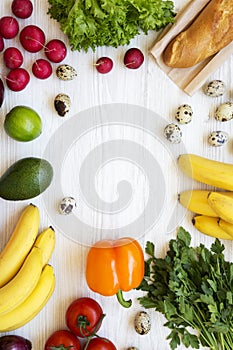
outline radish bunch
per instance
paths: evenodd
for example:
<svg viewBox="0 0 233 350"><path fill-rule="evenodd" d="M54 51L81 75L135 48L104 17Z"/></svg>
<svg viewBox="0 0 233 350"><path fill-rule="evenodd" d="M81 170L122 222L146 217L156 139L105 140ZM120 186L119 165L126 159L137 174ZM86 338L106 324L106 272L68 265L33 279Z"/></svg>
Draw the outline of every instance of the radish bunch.
<svg viewBox="0 0 233 350"><path fill-rule="evenodd" d="M52 67L51 63L59 63L66 57L67 51L66 45L63 41L56 39L52 39L46 43L46 37L44 31L36 25L32 24L25 26L20 30L19 19L25 19L30 17L33 11L33 6L31 0L12 0L11 9L14 16L11 15L0 17L0 52L3 52L3 60L6 67L10 70L5 77L6 83L9 89L13 91L21 91L27 86L30 80L30 74L26 69L22 67L24 60L23 54L21 50L14 46L10 46L5 49L5 41L15 38L19 33L19 40L23 49L31 53L37 53L43 49L45 57L44 58L36 59L32 64L32 72L35 77L39 79L47 79L52 73Z"/></svg>

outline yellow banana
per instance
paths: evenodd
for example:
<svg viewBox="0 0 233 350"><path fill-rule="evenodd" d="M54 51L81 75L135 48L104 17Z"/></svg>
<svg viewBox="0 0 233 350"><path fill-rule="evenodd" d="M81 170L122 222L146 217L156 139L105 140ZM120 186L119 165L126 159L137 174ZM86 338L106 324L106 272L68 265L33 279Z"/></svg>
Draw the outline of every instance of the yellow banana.
<svg viewBox="0 0 233 350"><path fill-rule="evenodd" d="M187 175L195 180L199 181L206 184L227 190L232 191L233 189L233 164L230 164L213 160L206 158L193 154L181 154L178 159L178 163L182 171Z"/></svg>
<svg viewBox="0 0 233 350"><path fill-rule="evenodd" d="M219 217L228 222L233 224L233 198L228 197L221 193L217 192L210 192L208 196L208 202L212 208L218 215Z"/></svg>
<svg viewBox="0 0 233 350"><path fill-rule="evenodd" d="M207 199L209 192L210 191L200 190L186 190L188 191L184 191L179 194L179 201L184 207L193 212L197 214L200 214L208 216L216 217L218 216L216 213L210 206Z"/></svg>
<svg viewBox="0 0 233 350"><path fill-rule="evenodd" d="M8 313L5 314L0 317L0 332L4 332L11 331L17 329L21 327L33 319L42 309L46 304L52 295L54 291L55 285L55 279L54 270L51 265L46 265L43 269L38 283L30 295L17 307Z"/></svg>
<svg viewBox="0 0 233 350"><path fill-rule="evenodd" d="M186 208L191 211L197 214L205 215L207 216L218 217L218 215L212 208L208 202L208 196L210 192L211 191L205 190L187 190L180 193L178 198L180 203ZM223 194L228 197L233 199L233 192L229 191L224 191L220 193Z"/></svg>
<svg viewBox="0 0 233 350"><path fill-rule="evenodd" d="M31 249L34 242L38 233L40 218L39 212L38 208L34 205L30 203L23 211L12 233L10 238L6 245L0 254L0 287L4 286L7 283L13 278L20 268L22 266L23 262Z"/></svg>
<svg viewBox="0 0 233 350"><path fill-rule="evenodd" d="M193 224L197 230L198 229L201 232L209 236L216 238L227 240L232 240L233 238L233 237L226 232L218 225L218 221L219 219L215 217L211 217L202 215L198 215L193 218Z"/></svg>
<svg viewBox="0 0 233 350"><path fill-rule="evenodd" d="M34 244L34 246L35 246L41 249L42 253L42 263L44 267L49 261L51 257L55 247L55 233L54 229L51 226L47 228L37 236L37 238Z"/></svg>
<svg viewBox="0 0 233 350"><path fill-rule="evenodd" d="M6 313L10 311L16 307L24 301L29 295L35 287L40 277L42 269L42 254L41 249L34 246L26 258L25 261L20 269L13 279L1 288L0 289L0 318Z"/></svg>
<svg viewBox="0 0 233 350"><path fill-rule="evenodd" d="M220 218L218 222L219 225L225 232L233 237L233 224L230 223L225 221L224 220Z"/></svg>

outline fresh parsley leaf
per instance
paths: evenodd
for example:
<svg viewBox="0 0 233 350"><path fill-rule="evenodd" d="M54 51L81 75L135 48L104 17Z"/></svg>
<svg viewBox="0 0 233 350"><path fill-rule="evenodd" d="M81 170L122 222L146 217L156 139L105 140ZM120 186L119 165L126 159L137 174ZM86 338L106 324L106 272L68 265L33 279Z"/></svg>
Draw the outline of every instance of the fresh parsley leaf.
<svg viewBox="0 0 233 350"><path fill-rule="evenodd" d="M172 330L167 338L170 341L170 347L172 350L182 343L186 347L191 347L197 349L201 346L208 347L212 350L228 350L233 349L233 263L225 260L223 252L225 248L223 244L217 238L209 249L202 244L195 248L190 246L191 242L191 235L184 229L180 227L177 232L177 238L169 240L169 250L164 258L157 258L154 254L154 244L148 241L146 250L149 255L146 274L140 289L146 291L146 295L138 299L142 306L147 308L151 307L160 312L166 317L167 321L164 326ZM194 329L194 334L190 333L190 329Z"/></svg>

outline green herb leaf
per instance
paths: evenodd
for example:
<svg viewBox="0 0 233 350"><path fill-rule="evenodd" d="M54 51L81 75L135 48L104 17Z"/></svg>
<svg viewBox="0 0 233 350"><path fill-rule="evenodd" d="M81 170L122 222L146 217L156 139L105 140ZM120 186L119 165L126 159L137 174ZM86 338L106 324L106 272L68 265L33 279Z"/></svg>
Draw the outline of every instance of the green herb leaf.
<svg viewBox="0 0 233 350"><path fill-rule="evenodd" d="M174 1L164 0L71 0L48 0L49 5L48 14L60 24L61 29L68 37L72 50L82 50L86 51L90 48L93 50L100 46L107 46L118 47L129 43L131 39L142 32L146 34L151 30L159 30L174 21Z"/></svg>
<svg viewBox="0 0 233 350"><path fill-rule="evenodd" d="M154 254L154 244L148 241L146 250L150 257L146 262L147 269L146 274L140 289L146 291L146 295L139 299L141 305L147 308L151 307L160 312L166 317L167 321L164 326L172 330L167 339L170 340L170 347L172 350L182 343L186 347L191 347L197 349L201 346L208 347L212 350L228 350L233 349L233 263L225 260L223 253L225 247L217 238L209 249L202 244L197 247L191 247L191 235L184 229L180 227L177 232L177 238L169 240L169 250L164 258L157 258ZM190 329L195 330L194 334L190 333Z"/></svg>

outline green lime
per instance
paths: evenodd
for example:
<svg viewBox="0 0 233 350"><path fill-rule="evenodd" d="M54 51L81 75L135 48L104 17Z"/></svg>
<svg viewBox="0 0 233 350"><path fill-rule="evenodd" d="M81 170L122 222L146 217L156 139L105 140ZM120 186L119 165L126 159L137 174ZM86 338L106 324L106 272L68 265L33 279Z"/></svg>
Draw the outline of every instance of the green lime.
<svg viewBox="0 0 233 350"><path fill-rule="evenodd" d="M25 142L33 140L41 135L42 129L42 122L40 117L36 111L29 107L25 106L16 106L10 110L7 114L5 118L4 124L4 128L7 134L15 140Z"/></svg>

